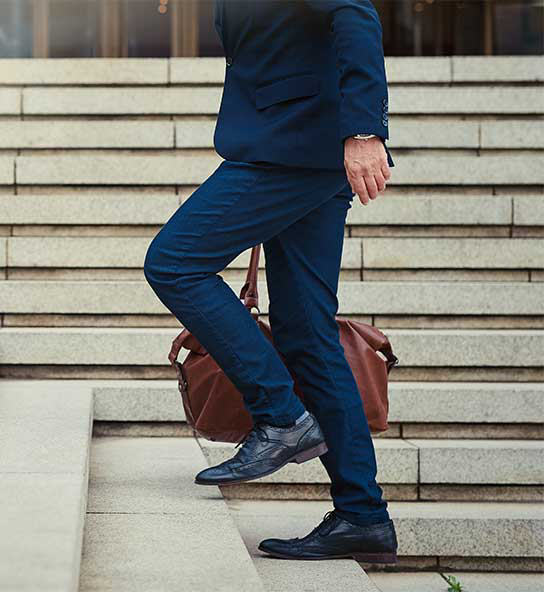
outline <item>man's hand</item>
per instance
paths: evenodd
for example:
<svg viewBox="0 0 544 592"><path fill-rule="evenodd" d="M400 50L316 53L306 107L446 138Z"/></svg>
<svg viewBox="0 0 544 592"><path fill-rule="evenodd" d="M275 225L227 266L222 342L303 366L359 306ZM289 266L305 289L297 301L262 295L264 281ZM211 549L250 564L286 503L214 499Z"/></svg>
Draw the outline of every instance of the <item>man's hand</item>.
<svg viewBox="0 0 544 592"><path fill-rule="evenodd" d="M354 194L358 195L362 204L367 205L370 199L375 199L380 191L384 191L391 174L387 159L387 155L382 140L378 137L374 137L367 140L359 140L348 136L344 143L344 163L349 183Z"/></svg>

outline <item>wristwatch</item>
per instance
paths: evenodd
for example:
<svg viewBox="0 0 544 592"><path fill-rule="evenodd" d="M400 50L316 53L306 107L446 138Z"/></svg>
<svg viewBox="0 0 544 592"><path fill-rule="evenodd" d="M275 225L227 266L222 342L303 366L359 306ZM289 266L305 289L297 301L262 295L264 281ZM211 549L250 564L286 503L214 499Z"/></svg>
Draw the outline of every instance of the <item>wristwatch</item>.
<svg viewBox="0 0 544 592"><path fill-rule="evenodd" d="M375 134L357 134L351 137L361 140L367 140L373 137L377 137L376 136Z"/></svg>

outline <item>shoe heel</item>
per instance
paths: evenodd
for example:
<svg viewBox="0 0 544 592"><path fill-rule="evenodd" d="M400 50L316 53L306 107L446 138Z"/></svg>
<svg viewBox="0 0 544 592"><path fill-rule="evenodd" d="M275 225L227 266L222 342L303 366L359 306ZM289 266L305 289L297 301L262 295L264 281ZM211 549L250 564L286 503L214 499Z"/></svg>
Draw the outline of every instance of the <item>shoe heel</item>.
<svg viewBox="0 0 544 592"><path fill-rule="evenodd" d="M352 557L355 561L365 563L388 564L398 564L398 556L394 553L353 553Z"/></svg>
<svg viewBox="0 0 544 592"><path fill-rule="evenodd" d="M296 463L300 464L307 461L326 453L329 450L325 442L322 443L314 447L304 451L300 453L293 459Z"/></svg>

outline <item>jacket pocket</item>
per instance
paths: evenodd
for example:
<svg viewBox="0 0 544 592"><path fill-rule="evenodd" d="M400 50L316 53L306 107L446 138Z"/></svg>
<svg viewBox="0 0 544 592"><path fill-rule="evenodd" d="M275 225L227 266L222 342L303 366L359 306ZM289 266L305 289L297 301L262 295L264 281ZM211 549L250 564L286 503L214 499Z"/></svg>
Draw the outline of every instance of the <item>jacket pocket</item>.
<svg viewBox="0 0 544 592"><path fill-rule="evenodd" d="M257 109L263 109L273 104L292 99L311 96L319 93L321 84L319 77L313 74L307 74L281 80L256 88L255 95L255 103Z"/></svg>

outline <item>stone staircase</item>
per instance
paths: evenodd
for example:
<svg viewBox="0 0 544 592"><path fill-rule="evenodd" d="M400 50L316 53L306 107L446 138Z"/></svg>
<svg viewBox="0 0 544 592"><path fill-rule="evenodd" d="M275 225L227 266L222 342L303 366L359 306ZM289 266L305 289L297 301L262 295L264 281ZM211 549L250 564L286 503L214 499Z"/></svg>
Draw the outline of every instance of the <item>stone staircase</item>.
<svg viewBox="0 0 544 592"><path fill-rule="evenodd" d="M166 353L180 326L145 284L141 267L148 243L168 217L221 162L211 144L224 72L223 58L124 60L0 60L0 423L0 504L0 531L16 535L1 545L0 581L20 590L125 590L178 589L181 581L191 590L327 590L402 592L447 591L445 575L455 574L470 590L535 592L542 568L543 531L544 309L544 134L543 60L539 57L388 58L392 153L396 164L386 194L365 208L355 201L348 214L339 292L340 314L378 326L388 335L401 362L391 373L389 431L374 437L381 485L398 530L400 563L396 570L383 572L351 562L279 562L261 557L255 543L268 536L302 536L331 508L326 475L318 461L287 468L258 482L202 491L191 483L197 470L231 455L233 446L196 439L187 425ZM249 252L243 253L221 274L236 292L241 288ZM266 319L268 302L261 268L261 308ZM87 488L89 450L91 455L89 498Z"/></svg>

